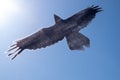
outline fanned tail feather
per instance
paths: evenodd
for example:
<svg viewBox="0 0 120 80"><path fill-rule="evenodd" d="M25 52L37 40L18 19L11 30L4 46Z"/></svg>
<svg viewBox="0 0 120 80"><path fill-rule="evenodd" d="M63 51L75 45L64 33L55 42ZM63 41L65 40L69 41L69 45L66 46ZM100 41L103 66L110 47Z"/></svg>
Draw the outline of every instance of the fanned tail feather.
<svg viewBox="0 0 120 80"><path fill-rule="evenodd" d="M89 47L90 45L90 41L87 37L82 34L77 32L74 32L69 35L67 36L66 37L68 45L71 50L84 50L84 46Z"/></svg>

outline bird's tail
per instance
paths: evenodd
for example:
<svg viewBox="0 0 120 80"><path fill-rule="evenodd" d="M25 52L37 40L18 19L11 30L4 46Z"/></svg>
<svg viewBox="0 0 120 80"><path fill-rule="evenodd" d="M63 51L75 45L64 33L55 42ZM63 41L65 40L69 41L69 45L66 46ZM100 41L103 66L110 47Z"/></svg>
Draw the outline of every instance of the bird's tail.
<svg viewBox="0 0 120 80"><path fill-rule="evenodd" d="M89 47L90 43L90 41L87 37L82 34L77 32L74 32L69 35L67 36L66 37L68 45L71 50L84 50L84 46Z"/></svg>

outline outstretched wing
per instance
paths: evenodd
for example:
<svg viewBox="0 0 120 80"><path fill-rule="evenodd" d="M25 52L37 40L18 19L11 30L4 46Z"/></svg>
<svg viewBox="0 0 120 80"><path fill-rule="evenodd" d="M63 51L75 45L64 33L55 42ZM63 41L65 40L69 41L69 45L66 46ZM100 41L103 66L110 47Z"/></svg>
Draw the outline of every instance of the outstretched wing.
<svg viewBox="0 0 120 80"><path fill-rule="evenodd" d="M17 41L16 40L16 44L12 45L10 50L7 51L15 51L11 53L7 56L11 56L9 55L15 54L13 58L11 59L13 59L25 49L34 49L43 48L50 45L55 43L63 39L64 37L64 35L61 35L63 34L58 31L59 32L55 32L53 27L49 27L51 28L45 28L33 34L32 35Z"/></svg>
<svg viewBox="0 0 120 80"><path fill-rule="evenodd" d="M89 7L81 11L69 18L69 20L72 19L72 20L76 20L77 24L78 25L74 27L76 27L71 34L67 35L66 37L68 45L71 50L80 50L84 49L84 46L88 47L90 45L90 41L89 38L88 38L82 34L78 32L81 30L80 29L84 28L85 27L91 22L93 18L95 18L96 13L102 11L100 7L98 6L93 6Z"/></svg>
<svg viewBox="0 0 120 80"><path fill-rule="evenodd" d="M68 21L73 20L75 20L77 22L77 26L76 31L78 31L84 28L85 26L86 28L88 24L95 18L96 14L97 13L103 10L102 9L102 8L98 6L91 6L77 13L69 18L68 17Z"/></svg>

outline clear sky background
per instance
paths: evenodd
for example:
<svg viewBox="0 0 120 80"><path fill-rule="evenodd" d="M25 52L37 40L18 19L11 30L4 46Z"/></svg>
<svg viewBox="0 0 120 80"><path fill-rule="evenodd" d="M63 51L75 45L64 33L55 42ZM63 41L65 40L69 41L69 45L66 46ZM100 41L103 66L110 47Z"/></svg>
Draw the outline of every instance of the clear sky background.
<svg viewBox="0 0 120 80"><path fill-rule="evenodd" d="M120 80L120 42L119 44L120 38L120 1L118 0L0 0L0 80ZM21 53L17 58L12 61L10 56L9 58L5 52L6 51L7 51L12 42L16 40L26 36L44 27L48 27L54 24L54 21L53 14L58 14L61 18L65 19L69 17L79 11L92 5L98 5L102 7L104 11L100 13L98 13L96 17L87 27L80 31L89 38L91 42L91 44L90 48L87 48L83 51L71 51L68 47L65 39L56 44L55 44L44 49L39 49L34 51L26 50Z"/></svg>

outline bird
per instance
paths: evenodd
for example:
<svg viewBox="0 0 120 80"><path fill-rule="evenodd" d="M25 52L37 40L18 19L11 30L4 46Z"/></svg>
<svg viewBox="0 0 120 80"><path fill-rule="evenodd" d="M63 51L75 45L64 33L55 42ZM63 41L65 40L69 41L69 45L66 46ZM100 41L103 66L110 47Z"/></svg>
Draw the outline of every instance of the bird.
<svg viewBox="0 0 120 80"><path fill-rule="evenodd" d="M15 44L11 45L9 50L7 51L9 52L8 56L9 56L13 55L12 60L18 56L22 51L26 49L33 50L39 49L42 48L46 48L46 47L54 44L58 42L59 41L64 40L62 39L66 38L67 43L70 50L83 50L85 45L87 47L91 46L90 45L90 41L89 38L88 38L84 35L81 33L80 34L80 30L84 28L95 18L96 14L97 13L102 11L102 8L97 5L98 6L91 5L93 6L90 6L78 12L70 17L66 19L62 19L62 18L55 14L54 15L55 24L49 27L46 27L39 30L31 35L28 36L22 39L15 41Z"/></svg>

